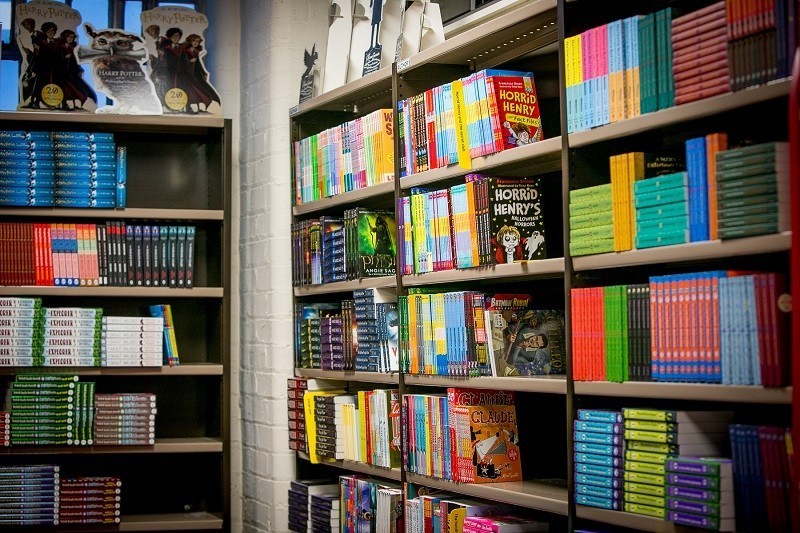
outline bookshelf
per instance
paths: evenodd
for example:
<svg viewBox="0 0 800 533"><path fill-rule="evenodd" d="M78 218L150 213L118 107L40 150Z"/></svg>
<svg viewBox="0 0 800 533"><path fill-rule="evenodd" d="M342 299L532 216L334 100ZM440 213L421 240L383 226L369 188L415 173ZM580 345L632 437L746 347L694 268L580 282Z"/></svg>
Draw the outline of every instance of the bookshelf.
<svg viewBox="0 0 800 533"><path fill-rule="evenodd" d="M158 287L0 287L2 296L41 296L44 306L102 307L106 315L145 316L149 305L168 304L172 306L181 365L173 367L0 367L0 379L4 389L17 373L80 375L82 381L95 381L97 393L149 391L157 395L156 442L151 446L13 446L0 451L10 464L56 463L69 475L115 475L123 480L122 521L118 526L56 526L52 531L172 531L229 530L230 509L230 454L229 417L230 393L230 332L231 164L231 121L217 117L90 115L64 113L0 112L0 129L113 132L117 145L128 147L127 207L118 209L0 208L0 220L16 222L51 222L98 223L115 220L197 226L193 289Z"/></svg>
<svg viewBox="0 0 800 533"><path fill-rule="evenodd" d="M563 67L564 38L612 20L673 5L692 11L692 3L659 1L644 8L631 1L610 7L579 0L535 0L524 4L396 65L391 77L392 94L379 93L364 109L355 103L364 99L364 83L376 83L374 79L357 81L299 106L291 112L293 139L348 120L483 68L502 67L533 71L541 102L545 139L534 144L472 159L470 170L453 165L395 179L393 201L408 194L413 187L446 188L471 171L501 176L538 176L556 183L561 197L547 204L547 216L556 218L564 242L549 259L526 263L398 276L393 282L385 278L294 288L295 298L317 298L362 287L396 287L400 295L408 288L435 285L491 291L499 287L511 292L556 293L567 314L567 352L571 354L570 323L570 289L644 281L651 275L728 268L765 268L788 272L788 256L794 239L791 232L722 241L716 240L614 253L572 257L569 253L569 190L608 182L608 157L622 152L671 150L693 136L735 128L737 117L785 114L792 80L786 79L657 111L585 131L566 134L566 97ZM502 484L458 484L401 471L400 480L477 498L497 501L568 517L574 529L592 523L655 532L686 531L667 521L573 504L572 424L578 407L652 405L662 408L703 409L708 403L754 418L765 409L788 426L794 388L651 382L587 382L572 380L570 355L566 376L560 379L497 378L488 377L461 379L452 377L403 374L387 378L295 368L295 375L346 382L398 384L401 394L441 392L449 386L518 391L518 412L532 400L546 398L565 409L566 417L537 428L537 434L562 436L568 452L546 459L559 464L559 476L526 477L526 482ZM365 201L385 201L389 183L294 207L295 220ZM772 131L763 126L756 136L765 140L785 137L784 125ZM523 462L537 462L535 445L522 446ZM334 465L340 469L363 472L368 466L344 462ZM307 465L303 455L298 456L304 472ZM358 115L341 112L358 108Z"/></svg>

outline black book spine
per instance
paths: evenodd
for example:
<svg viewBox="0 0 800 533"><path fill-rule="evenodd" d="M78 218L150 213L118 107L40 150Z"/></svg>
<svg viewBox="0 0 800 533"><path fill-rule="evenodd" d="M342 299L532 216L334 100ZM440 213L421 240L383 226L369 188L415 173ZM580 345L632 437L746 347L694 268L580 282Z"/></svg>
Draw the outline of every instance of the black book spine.
<svg viewBox="0 0 800 533"><path fill-rule="evenodd" d="M196 228L192 226L187 227L186 248L185 280L185 288L193 288L193 267L195 251L195 242Z"/></svg>
<svg viewBox="0 0 800 533"><path fill-rule="evenodd" d="M142 275L144 282L144 286L152 286L152 249L151 226L145 225L142 229L142 244L143 266L143 271Z"/></svg>
<svg viewBox="0 0 800 533"><path fill-rule="evenodd" d="M151 226L151 278L153 286L160 286L160 275L161 243L159 233L159 226Z"/></svg>
<svg viewBox="0 0 800 533"><path fill-rule="evenodd" d="M134 263L135 267L135 286L143 286L144 282L143 273L144 269L143 246L143 233L142 226L136 225L134 228L134 241L135 259Z"/></svg>
<svg viewBox="0 0 800 533"><path fill-rule="evenodd" d="M136 266L135 259L136 255L135 248L135 239L133 226L125 226L125 248L127 256L126 259L126 282L128 286L135 286L136 282L135 277L135 272Z"/></svg>
<svg viewBox="0 0 800 533"><path fill-rule="evenodd" d="M168 271L169 287L177 287L177 263L178 259L177 244L178 239L176 226L169 226L169 267Z"/></svg>

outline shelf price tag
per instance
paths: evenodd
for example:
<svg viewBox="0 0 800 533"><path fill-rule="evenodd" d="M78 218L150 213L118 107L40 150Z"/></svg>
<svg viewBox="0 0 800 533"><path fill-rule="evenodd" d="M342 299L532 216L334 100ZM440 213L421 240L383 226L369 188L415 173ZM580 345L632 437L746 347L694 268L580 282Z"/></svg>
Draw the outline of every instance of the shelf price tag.
<svg viewBox="0 0 800 533"><path fill-rule="evenodd" d="M406 58L397 64L397 72L401 72L407 69L411 66L411 58Z"/></svg>
<svg viewBox="0 0 800 533"><path fill-rule="evenodd" d="M290 117L295 115L298 114L299 110L299 105L297 105L290 108L289 113Z"/></svg>

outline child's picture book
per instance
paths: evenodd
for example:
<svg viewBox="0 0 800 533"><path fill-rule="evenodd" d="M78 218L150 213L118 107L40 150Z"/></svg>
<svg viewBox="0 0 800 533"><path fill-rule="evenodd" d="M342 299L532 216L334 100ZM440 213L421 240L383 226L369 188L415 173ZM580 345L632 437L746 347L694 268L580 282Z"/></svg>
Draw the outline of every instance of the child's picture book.
<svg viewBox="0 0 800 533"><path fill-rule="evenodd" d="M21 56L18 109L35 110L79 111L95 112L97 106L97 95L83 78L84 69L79 64L76 54L78 43L77 29L81 22L81 14L63 2L44 0L35 0L16 5L16 38Z"/></svg>
<svg viewBox="0 0 800 533"><path fill-rule="evenodd" d="M204 32L209 24L208 18L203 14L185 7L166 6L144 11L140 14L147 53L147 69L164 112L188 114L207 113L221 115L221 100L219 94L210 82L209 75L203 61L207 51L204 45Z"/></svg>
<svg viewBox="0 0 800 533"><path fill-rule="evenodd" d="M547 251L545 235L543 188L539 177L527 179L488 178L489 228L494 262L499 264L547 258Z"/></svg>
<svg viewBox="0 0 800 533"><path fill-rule="evenodd" d="M451 438L455 445L453 450L455 468L453 474L454 481L466 483L486 483L516 481L522 481L521 462L515 404L515 396L513 391L502 391L450 388L447 392L449 405L454 418L451 422Z"/></svg>

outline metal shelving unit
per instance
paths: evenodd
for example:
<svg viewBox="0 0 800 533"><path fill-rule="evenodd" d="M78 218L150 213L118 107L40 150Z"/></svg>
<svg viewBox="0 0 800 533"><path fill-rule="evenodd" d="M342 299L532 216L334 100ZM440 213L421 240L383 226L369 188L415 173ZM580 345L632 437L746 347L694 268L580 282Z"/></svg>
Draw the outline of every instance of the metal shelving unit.
<svg viewBox="0 0 800 533"><path fill-rule="evenodd" d="M454 377L405 374L403 377L405 385L410 386L437 387L461 387L479 389L501 390L562 395L566 394L567 388L566 376L538 377L525 378L521 377L490 377L460 378Z"/></svg>
<svg viewBox="0 0 800 533"><path fill-rule="evenodd" d="M375 278L365 278L361 279L317 285L298 286L294 287L294 295L298 297L303 296L330 294L342 292L350 292L357 289L366 288L396 287L396 276L385 276Z"/></svg>
<svg viewBox="0 0 800 533"><path fill-rule="evenodd" d="M564 258L552 258L524 263L512 263L458 270L446 270L415 275L406 275L402 277L403 285L408 287L444 283L453 283L469 281L486 281L493 280L538 277L542 278L563 276L564 270Z"/></svg>
<svg viewBox="0 0 800 533"><path fill-rule="evenodd" d="M5 286L0 288L0 296L12 296L21 295L43 297L97 297L120 298L188 298L219 299L223 298L225 289L221 287L197 287L189 289L180 289L164 287L110 287L106 286L90 287L64 287L42 286Z"/></svg>
<svg viewBox="0 0 800 533"><path fill-rule="evenodd" d="M635 398L650 398L680 400L691 400L717 402L750 403L763 404L791 404L792 387L776 388L767 388L759 386L747 386L689 383L635 382L612 383L608 382L584 382L576 381L573 386L576 394L593 396Z"/></svg>
<svg viewBox="0 0 800 533"><path fill-rule="evenodd" d="M0 449L0 455L12 456L53 455L84 455L117 454L121 455L134 454L175 454L198 453L221 453L223 449L223 443L221 439L203 437L199 438L167 438L157 439L154 445L150 446L11 446Z"/></svg>
<svg viewBox="0 0 800 533"><path fill-rule="evenodd" d="M365 383L381 383L398 385L399 381L399 373L393 373L364 372L356 371L341 371L301 368L295 368L295 375L301 377L322 379L344 381L349 381Z"/></svg>

